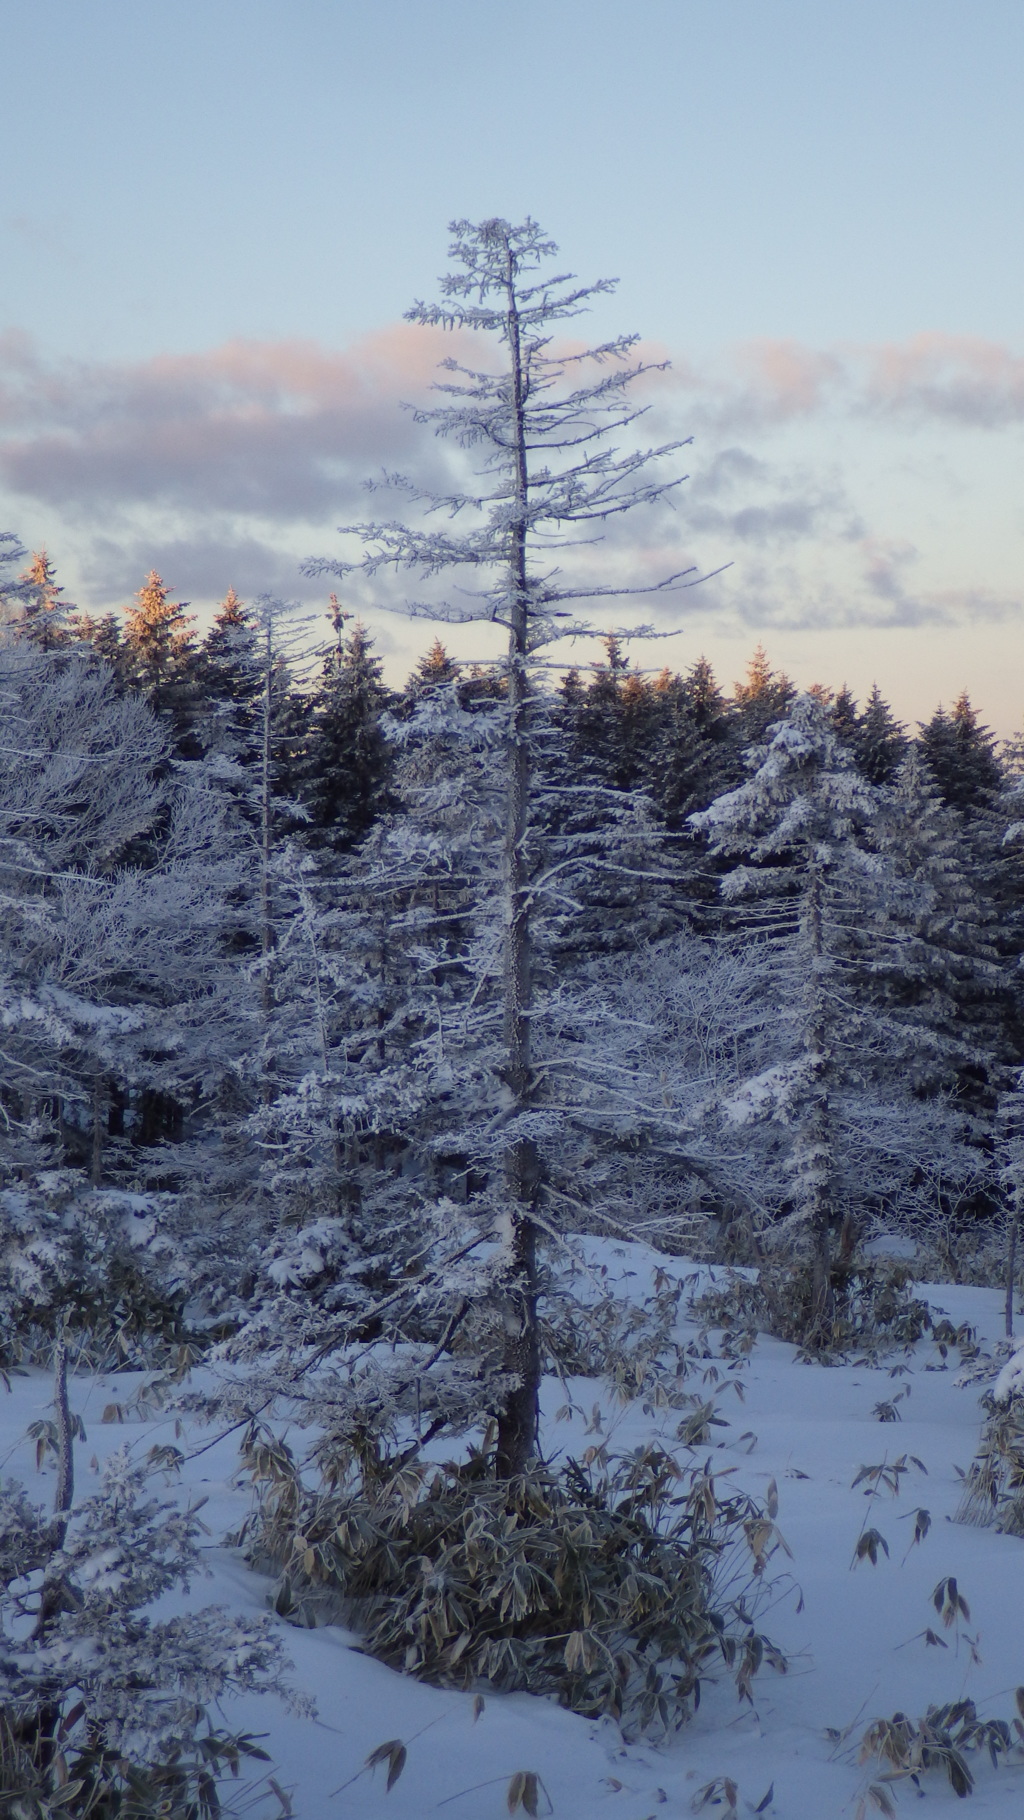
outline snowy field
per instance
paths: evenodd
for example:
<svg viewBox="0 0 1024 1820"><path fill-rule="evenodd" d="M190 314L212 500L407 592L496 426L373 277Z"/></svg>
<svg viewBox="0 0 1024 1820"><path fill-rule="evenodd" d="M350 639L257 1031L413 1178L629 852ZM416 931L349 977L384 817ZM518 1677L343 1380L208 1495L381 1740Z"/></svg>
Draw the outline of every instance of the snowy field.
<svg viewBox="0 0 1024 1820"><path fill-rule="evenodd" d="M777 1484L778 1524L793 1559L778 1551L769 1570L770 1594L757 1622L790 1659L785 1677L765 1669L754 1683L754 1707L740 1703L729 1679L707 1691L693 1722L668 1748L623 1741L612 1721L590 1722L531 1696L490 1696L475 1717L473 1696L421 1686L360 1654L355 1636L334 1626L311 1631L281 1625L296 1685L315 1696L318 1718L296 1719L270 1699L239 1699L224 1715L233 1728L260 1733L299 1819L500 1820L515 1772L532 1771L540 1778L539 1812L569 1820L660 1820L660 1815L731 1812L717 1779L728 1777L737 1787L737 1811L794 1820L852 1819L886 1766L858 1763L858 1744L870 1721L901 1710L916 1721L932 1705L969 1697L983 1718L1015 1718L1014 1690L1024 1679L1024 1542L951 1522L980 1432L979 1384L959 1384L960 1356L927 1340L874 1366L805 1364L790 1346L762 1337L740 1369L744 1397L729 1386L718 1400L729 1426L713 1429L714 1470L735 1466L734 1481L763 1501ZM247 1615L266 1611L269 1587L224 1541L250 1508L250 1489L237 1475L237 1435L220 1441L196 1426L175 1437L173 1416L119 1425L101 1420L108 1403L128 1400L139 1378L77 1378L72 1395L88 1436L76 1449L79 1491L88 1490L103 1459L127 1441L139 1456L167 1441L193 1455L167 1495L205 1500L210 1578L193 1586L192 1604L223 1604ZM588 1415L555 1422L566 1388L552 1379L545 1384L545 1444L551 1453L580 1454L591 1442L594 1404L615 1450L657 1437L672 1449L680 1412L621 1407L599 1381L572 1381L572 1400ZM924 1777L921 1798L909 1782L881 1785L898 1812L1024 1816L1024 1756L992 1767L980 1751L969 1758L976 1789L963 1809L939 1772ZM6 1475L20 1477L37 1500L52 1498L52 1468L38 1469L28 1425L49 1414L51 1382L33 1370L0 1399L0 1450ZM942 1286L921 1292L956 1325L969 1321L987 1352L1002 1332L1001 1297L994 1291ZM588 1241L587 1250L629 1294L649 1291L654 1256L640 1247ZM404 1771L388 1793L383 1770L362 1767L376 1746L400 1738L408 1750ZM945 1629L933 1606L932 1593L953 1575L971 1614ZM906 1456L894 1490L856 1477L863 1467L893 1467ZM861 1536L877 1528L890 1551L852 1565ZM277 1803L246 1800L246 1810L269 1819ZM928 1532L914 1545L916 1511L930 1512ZM880 1421L877 1407L899 1396L894 1420Z"/></svg>

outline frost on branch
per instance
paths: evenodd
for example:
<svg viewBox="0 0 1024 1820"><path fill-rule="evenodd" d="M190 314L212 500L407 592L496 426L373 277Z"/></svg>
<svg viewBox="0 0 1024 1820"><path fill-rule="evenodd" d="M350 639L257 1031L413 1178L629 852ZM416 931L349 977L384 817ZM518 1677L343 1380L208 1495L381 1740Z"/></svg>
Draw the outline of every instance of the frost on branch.
<svg viewBox="0 0 1024 1820"><path fill-rule="evenodd" d="M202 1741L211 1734L205 1707L234 1692L272 1692L291 1700L282 1678L284 1659L270 1619L252 1622L215 1608L163 1618L152 1617L148 1608L173 1590L186 1590L201 1569L198 1514L149 1495L145 1470L133 1465L125 1448L109 1461L100 1491L75 1507L64 1537L15 1483L0 1490L0 1696L7 1725L44 1776L52 1774L55 1786L78 1770L116 1784L133 1765L148 1771L191 1762L198 1774Z"/></svg>

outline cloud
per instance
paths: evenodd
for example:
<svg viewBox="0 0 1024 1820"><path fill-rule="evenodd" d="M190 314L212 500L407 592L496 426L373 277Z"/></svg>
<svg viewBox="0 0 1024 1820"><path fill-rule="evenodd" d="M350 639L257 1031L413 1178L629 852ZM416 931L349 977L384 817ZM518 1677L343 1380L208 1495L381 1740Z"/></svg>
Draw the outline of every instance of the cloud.
<svg viewBox="0 0 1024 1820"><path fill-rule="evenodd" d="M206 352L125 363L45 360L27 337L16 331L0 337L0 478L10 492L71 513L147 505L187 512L255 515L266 521L322 521L358 510L359 487L366 474L411 460L443 489L450 455L399 406L402 398L424 399L441 357L462 349L444 332L399 323L338 351L303 342L233 342ZM659 423L677 436L682 422L715 433L762 432L839 412L918 421L929 418L991 428L1024 421L1024 357L979 338L930 333L898 343L823 352L786 339L746 343L699 367L684 361L667 373L650 372L641 382ZM813 533L828 502L819 488L817 502L756 509L719 522L742 540ZM661 357L663 350L640 349L641 356Z"/></svg>
<svg viewBox="0 0 1024 1820"><path fill-rule="evenodd" d="M748 425L778 425L819 413L843 377L843 366L837 355L805 347L794 341L761 339L744 344L731 352L730 363L736 376L711 388L710 406L718 423L741 422Z"/></svg>
<svg viewBox="0 0 1024 1820"><path fill-rule="evenodd" d="M679 503L689 533L726 538L730 544L762 546L828 535L848 539L862 534L862 527L837 476L822 477L803 466L785 466L765 461L743 447L733 446L722 450L709 465L694 476Z"/></svg>
<svg viewBox="0 0 1024 1820"><path fill-rule="evenodd" d="M901 342L844 345L820 350L789 339L760 339L725 349L700 364L676 362L669 374L649 376L645 383L658 411L673 397L685 397L689 426L721 433L764 431L813 419L839 415L880 417L911 422L933 421L992 430L1024 422L1024 358L1005 345L977 337L924 331Z"/></svg>
<svg viewBox="0 0 1024 1820"><path fill-rule="evenodd" d="M205 353L157 357L140 363L46 363L22 334L0 339L0 476L11 491L58 507L88 509L108 503L121 509L143 502L180 509L258 514L265 519L319 518L350 504L365 473L404 457L425 438L399 400L424 395L441 357L452 352L453 338L440 331L396 325L339 352L300 342L232 343Z"/></svg>
<svg viewBox="0 0 1024 1820"><path fill-rule="evenodd" d="M20 510L31 504L58 561L75 564L74 589L93 607L127 599L154 565L178 594L201 603L217 600L232 583L245 598L264 591L313 601L325 588L299 571L303 556L338 547L332 528L342 520L392 514L394 503L365 498L363 478L399 466L442 491L457 481L465 457L400 408L400 400L425 401L441 357L479 358L469 339L397 323L340 350L297 341L234 342L203 352L131 362L48 361L25 334L0 335L0 482ZM641 588L692 564L702 573L732 562L728 577L686 593L635 598L636 614L663 623L717 613L738 628L944 625L1019 616L1020 601L985 573L959 572L960 588L935 586L941 567L930 553L935 514L919 505L935 480L911 474L898 428L941 424L943 450L953 462L953 428L1001 429L1024 421L1024 357L981 338L930 333L895 343L819 350L796 341L763 339L644 376L639 387L651 410L636 434L668 442L699 428L690 479L664 507L614 520L596 546L552 556L577 577ZM356 608L400 602L402 582L350 579L346 587ZM860 447L852 454L838 431L855 424ZM638 356L657 364L666 350L641 345ZM970 487L964 487L958 510L969 527ZM627 616L631 602L597 610ZM856 493L876 502L864 513Z"/></svg>
<svg viewBox="0 0 1024 1820"><path fill-rule="evenodd" d="M79 568L88 598L129 600L151 568L158 569L175 596L190 600L217 600L232 586L245 599L264 592L284 598L323 597L323 584L311 584L302 577L297 556L257 537L199 532L193 535L161 536L135 531L119 541L103 535L93 540Z"/></svg>
<svg viewBox="0 0 1024 1820"><path fill-rule="evenodd" d="M1024 359L1004 346L976 337L927 331L905 341L862 350L860 358L865 370L861 400L867 408L890 414L942 420L988 429L1024 422Z"/></svg>
<svg viewBox="0 0 1024 1820"><path fill-rule="evenodd" d="M808 560L808 550L800 550L784 563L755 560L736 567L715 584L718 590L716 621L719 629L797 632L874 631L925 628L937 630L961 625L1020 621L1024 614L1022 593L982 586L971 588L935 588L921 576L922 554L910 541L865 535L851 546L849 569L842 575L820 561Z"/></svg>

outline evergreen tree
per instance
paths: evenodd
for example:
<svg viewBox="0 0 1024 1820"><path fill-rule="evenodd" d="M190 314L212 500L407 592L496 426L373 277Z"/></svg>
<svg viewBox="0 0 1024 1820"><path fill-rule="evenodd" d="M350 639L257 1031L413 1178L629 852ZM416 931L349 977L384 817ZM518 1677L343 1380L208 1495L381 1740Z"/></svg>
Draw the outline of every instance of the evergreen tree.
<svg viewBox="0 0 1024 1820"><path fill-rule="evenodd" d="M879 785L892 783L907 751L909 743L904 728L896 719L875 682L862 712L857 718L851 742L858 767L869 782Z"/></svg>
<svg viewBox="0 0 1024 1820"><path fill-rule="evenodd" d="M0 628L14 624L22 620L34 597L32 584L23 578L17 579L12 572L15 564L24 560L26 552L16 535L10 532L0 533Z"/></svg>
<svg viewBox="0 0 1024 1820"><path fill-rule="evenodd" d="M243 725L252 718L253 707L262 687L262 670L258 653L258 627L256 618L231 586L218 608L201 648L199 670L203 693L215 706L228 708L235 725Z"/></svg>
<svg viewBox="0 0 1024 1820"><path fill-rule="evenodd" d="M138 1308L122 1308L124 1330L135 1332L147 1300L141 1284L148 1272L167 1283L169 1272L139 1245L132 1262L131 1222L113 1190L159 1191L176 1167L152 1147L183 1134L188 1111L208 1130L209 1112L247 1047L247 989L232 958L232 933L244 911L244 864L234 830L224 827L224 798L202 789L198 777L168 776L166 732L140 697L117 690L110 670L64 649L49 650L16 636L0 647L0 696L6 725L18 733L0 758L0 884L5 910L0 959L0 999L6 1028L0 1190L17 1190L3 1204L0 1295L13 1334L52 1322L62 1306L82 1322L112 1320L117 1296L136 1282Z"/></svg>
<svg viewBox="0 0 1024 1820"><path fill-rule="evenodd" d="M848 686L844 683L831 702L832 723L838 737L848 743L853 742L859 721L856 700Z"/></svg>
<svg viewBox="0 0 1024 1820"><path fill-rule="evenodd" d="M664 671L653 684L660 712L650 737L645 783L671 830L684 830L689 815L704 808L739 776L739 754L725 703L707 660L700 658L683 680Z"/></svg>
<svg viewBox="0 0 1024 1820"><path fill-rule="evenodd" d="M841 1146L837 1123L837 1094L851 1064L862 1065L866 1043L862 1018L843 978L850 931L877 909L879 883L872 857L873 832L880 808L878 794L858 774L849 751L835 734L828 705L807 694L794 702L786 719L768 728L765 743L750 749L750 778L692 820L709 839L713 857L735 863L720 882L727 903L751 906L753 927L787 945L791 955L793 994L791 1012L799 1022L800 1058L778 1077L774 1090L782 1116L792 1127L791 1161L793 1222L810 1247L812 1282L807 1341L825 1343L832 1319L832 1243L844 1217Z"/></svg>
<svg viewBox="0 0 1024 1820"><path fill-rule="evenodd" d="M392 755L382 722L392 703L391 692L382 684L382 662L372 653L373 642L359 620L345 638L341 611L336 605L332 614L336 641L325 661L320 682L312 697L301 771L301 797L310 815L307 837L311 845L343 853L358 843L390 802L389 783Z"/></svg>
<svg viewBox="0 0 1024 1820"><path fill-rule="evenodd" d="M158 691L167 688L190 660L195 639L194 616L187 615L186 603L171 601L169 589L155 570L151 570L135 598L136 605L126 611L124 640L130 685L154 698L153 705L159 710Z"/></svg>
<svg viewBox="0 0 1024 1820"><path fill-rule="evenodd" d="M659 686L632 671L618 635L605 637L606 662L593 665L590 682L584 686L573 670L562 684L563 722L590 777L623 792L649 789L653 775L652 754L671 712L668 685Z"/></svg>
<svg viewBox="0 0 1024 1820"><path fill-rule="evenodd" d="M734 685L733 708L740 739L744 745L750 745L763 738L769 726L783 716L796 698L796 688L784 673L772 670L763 646L759 643L749 663L745 680Z"/></svg>
<svg viewBox="0 0 1024 1820"><path fill-rule="evenodd" d="M254 825L262 822L264 782L275 804L272 814L279 836L307 825L297 797L309 730L311 705L308 693L297 687L292 671L293 662L302 658L298 629L287 630L288 606L263 595L250 605L243 604L232 587L220 605L196 658L197 695L202 703L195 726L205 752L218 763L218 772Z"/></svg>
<svg viewBox="0 0 1024 1820"><path fill-rule="evenodd" d="M70 616L69 627L73 639L88 647L97 658L110 665L115 674L120 675L123 661L122 624L115 614L109 613L97 620L87 613L80 611Z"/></svg>
<svg viewBox="0 0 1024 1820"><path fill-rule="evenodd" d="M873 998L897 1024L904 1023L915 1033L905 1052L909 1081L918 1094L957 1090L958 1098L978 1112L992 1104L1006 1054L1002 1031L1008 988L999 967L990 918L973 885L958 815L946 806L919 749L910 748L885 796L875 840L889 883L885 924L858 932L855 947Z"/></svg>
<svg viewBox="0 0 1024 1820"><path fill-rule="evenodd" d="M918 761L908 762L893 789L870 786L831 726L829 706L806 695L751 753L751 778L695 819L710 837L713 855L736 862L721 881L732 918L767 939L781 993L777 1012L783 1032L796 1021L801 1051L795 1055L781 1042L778 1063L745 1097L791 1130L792 1220L810 1242L813 1267L809 1338L826 1337L830 1308L831 1239L849 1217L858 1222L882 1212L923 1223L978 1198L989 1171L985 1151L993 1086L999 977L983 920L957 856L957 829Z"/></svg>
<svg viewBox="0 0 1024 1820"><path fill-rule="evenodd" d="M195 758L200 750L195 728L200 709L198 660L195 645L194 617L186 612L187 603L171 601L169 590L158 573L153 569L135 597L135 605L126 611L123 630L118 640L110 639L106 621L94 628L88 621L81 627L98 653L113 662L123 685L143 695L157 714L166 717L173 731L176 749L182 757Z"/></svg>
<svg viewBox="0 0 1024 1820"><path fill-rule="evenodd" d="M960 695L949 714L940 706L929 723L921 726L920 743L922 752L944 801L950 806L967 813L990 809L1003 784L1003 774L995 749L995 736L980 723L965 691Z"/></svg>
<svg viewBox="0 0 1024 1820"><path fill-rule="evenodd" d="M76 610L62 598L65 589L57 583L55 567L46 550L33 553L31 562L20 578L26 589L23 614L18 630L45 649L68 642L68 616Z"/></svg>
<svg viewBox="0 0 1024 1820"><path fill-rule="evenodd" d="M688 701L695 719L703 734L711 741L720 743L728 737L728 708L708 660L701 655L688 673L684 685Z"/></svg>
<svg viewBox="0 0 1024 1820"><path fill-rule="evenodd" d="M530 663L541 647L565 630L562 603L587 593L606 596L620 589L563 587L550 575L545 539L573 534L665 494L666 484L650 478L648 463L668 449L619 455L607 439L636 420L624 393L643 367L629 359L632 337L564 357L552 352L551 328L577 314L592 293L541 270L555 250L530 220L517 227L494 220L454 225L457 270L443 280L444 300L436 306L415 305L413 320L496 335L504 350L503 370L469 370L449 359L442 403L417 415L446 438L482 450L488 490L425 500L456 523L452 532L388 523L360 527L369 551L363 566L369 575L389 565L430 575L455 567L471 570L479 599L453 618L485 618L508 627L509 645L504 674L504 877L500 948L503 1010L502 1143L506 1189L497 1213L501 1244L490 1273L489 1299L499 1295L502 1306L504 1388L497 1399L497 1467L502 1477L523 1472L535 1452L539 1375L537 1222L544 1173L537 1118L540 1086L530 1046L535 1004L533 953L540 880L534 870L535 692ZM580 380L589 359L600 363L594 383ZM349 565L324 564L339 574Z"/></svg>
<svg viewBox="0 0 1024 1820"><path fill-rule="evenodd" d="M439 689L446 688L459 681L462 674L461 666L450 656L439 638L435 637L430 649L418 662L405 687L405 695L408 700L414 702Z"/></svg>

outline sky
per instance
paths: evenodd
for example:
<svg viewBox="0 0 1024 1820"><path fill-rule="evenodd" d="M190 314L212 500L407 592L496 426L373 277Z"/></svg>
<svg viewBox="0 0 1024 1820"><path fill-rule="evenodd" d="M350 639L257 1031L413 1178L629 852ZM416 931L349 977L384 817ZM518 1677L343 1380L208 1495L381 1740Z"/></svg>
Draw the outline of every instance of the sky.
<svg viewBox="0 0 1024 1820"><path fill-rule="evenodd" d="M584 325L594 338L631 330L672 370L646 385L652 438L687 441L675 511L637 516L606 551L617 575L692 565L715 578L644 611L668 637L633 660L685 668L704 651L727 684L742 674L756 642L799 682L879 686L906 720L921 719L965 689L999 733L1017 731L1024 717L1024 506L1020 489L1024 402L1024 109L1024 9L1017 0L438 0L37 0L1 0L6 64L0 195L0 525L52 554L69 595L92 612L127 603L152 566L204 617L229 587L322 603L326 586L302 576L302 559L342 553L337 527L371 512L362 482L386 467L437 477L444 463L400 403L425 399L441 348L439 335L402 322L411 301L436 296L453 218L536 217L582 279L619 278ZM400 618L401 584L348 585L397 681L426 640ZM487 655L485 637L463 634L464 654Z"/></svg>

